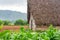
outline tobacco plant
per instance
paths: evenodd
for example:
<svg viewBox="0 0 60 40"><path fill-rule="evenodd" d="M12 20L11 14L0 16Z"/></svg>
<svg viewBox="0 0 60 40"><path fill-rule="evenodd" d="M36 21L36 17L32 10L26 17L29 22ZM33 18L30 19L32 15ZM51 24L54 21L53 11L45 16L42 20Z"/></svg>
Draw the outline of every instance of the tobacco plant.
<svg viewBox="0 0 60 40"><path fill-rule="evenodd" d="M22 28L24 27L20 28L19 32L11 31L7 30L0 32L0 40L60 40L60 30L55 29L51 24L48 29L48 30L41 32L36 32L29 29L26 29Z"/></svg>

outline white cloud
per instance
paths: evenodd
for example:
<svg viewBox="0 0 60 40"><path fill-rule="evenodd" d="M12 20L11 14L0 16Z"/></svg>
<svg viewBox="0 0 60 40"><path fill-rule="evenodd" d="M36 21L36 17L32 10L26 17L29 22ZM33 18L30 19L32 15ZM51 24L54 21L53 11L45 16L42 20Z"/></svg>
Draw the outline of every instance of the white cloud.
<svg viewBox="0 0 60 40"><path fill-rule="evenodd" d="M22 12L27 13L27 0L0 0L0 10L9 10Z"/></svg>
<svg viewBox="0 0 60 40"><path fill-rule="evenodd" d="M12 4L10 5L15 4L26 4L27 0L0 0L0 6L1 4L3 5Z"/></svg>
<svg viewBox="0 0 60 40"><path fill-rule="evenodd" d="M0 10L7 10L18 11L20 12L27 13L27 6L19 6L15 5L7 6L9 5L5 6L0 6Z"/></svg>

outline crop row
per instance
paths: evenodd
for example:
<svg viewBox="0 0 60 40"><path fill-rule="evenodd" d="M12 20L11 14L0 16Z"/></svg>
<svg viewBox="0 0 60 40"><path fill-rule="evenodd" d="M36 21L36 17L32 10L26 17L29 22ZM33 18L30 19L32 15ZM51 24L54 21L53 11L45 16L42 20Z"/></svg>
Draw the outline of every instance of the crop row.
<svg viewBox="0 0 60 40"><path fill-rule="evenodd" d="M25 29L22 27L19 32L12 31L6 30L2 32L0 32L0 40L60 40L60 30L58 30L52 27L54 26L50 25L49 29L43 32L33 32L33 31L29 29Z"/></svg>

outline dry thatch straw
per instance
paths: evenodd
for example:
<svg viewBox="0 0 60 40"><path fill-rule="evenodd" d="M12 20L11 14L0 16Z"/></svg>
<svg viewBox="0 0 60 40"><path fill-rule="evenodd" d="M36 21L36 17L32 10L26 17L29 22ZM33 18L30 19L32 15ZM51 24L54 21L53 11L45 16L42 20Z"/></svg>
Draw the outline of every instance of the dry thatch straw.
<svg viewBox="0 0 60 40"><path fill-rule="evenodd" d="M30 20L30 15L32 14L33 17L35 21L36 25L40 25L38 26L43 25L48 25L52 24L56 26L60 26L60 0L28 0L28 20Z"/></svg>

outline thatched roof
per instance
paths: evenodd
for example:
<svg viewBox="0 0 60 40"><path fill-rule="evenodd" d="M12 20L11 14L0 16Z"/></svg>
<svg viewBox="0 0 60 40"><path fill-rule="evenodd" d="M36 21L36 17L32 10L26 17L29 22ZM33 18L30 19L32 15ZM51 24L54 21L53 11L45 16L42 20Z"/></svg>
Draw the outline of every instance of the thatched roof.
<svg viewBox="0 0 60 40"><path fill-rule="evenodd" d="M32 14L35 20L36 24L40 26L41 25L48 25L52 24L56 26L60 26L60 0L28 0L28 17L29 19L29 15Z"/></svg>

